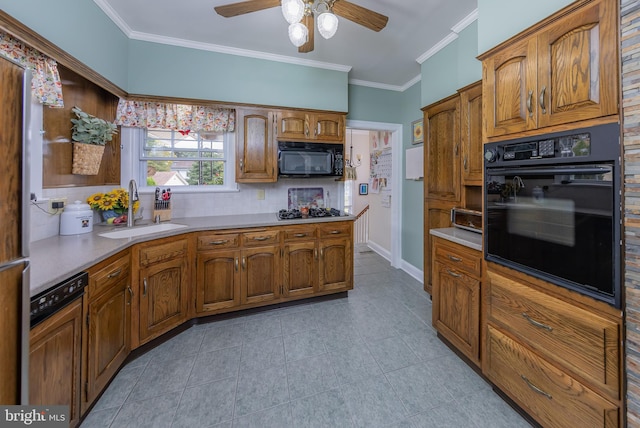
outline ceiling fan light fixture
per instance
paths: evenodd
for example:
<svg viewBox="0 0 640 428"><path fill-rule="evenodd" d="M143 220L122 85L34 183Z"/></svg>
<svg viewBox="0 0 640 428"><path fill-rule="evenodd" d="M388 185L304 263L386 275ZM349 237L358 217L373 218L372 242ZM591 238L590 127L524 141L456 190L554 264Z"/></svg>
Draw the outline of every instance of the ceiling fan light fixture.
<svg viewBox="0 0 640 428"><path fill-rule="evenodd" d="M299 47L303 45L307 42L308 38L308 30L306 26L300 22L294 23L289 26L288 32L289 38L294 46Z"/></svg>
<svg viewBox="0 0 640 428"><path fill-rule="evenodd" d="M338 19L334 13L327 11L320 14L317 18L317 24L318 30L322 37L326 39L329 39L334 36L337 31L338 27Z"/></svg>
<svg viewBox="0 0 640 428"><path fill-rule="evenodd" d="M302 18L304 14L305 8L305 3L301 0L282 0L281 5L281 9L284 17L289 24L293 24L299 22Z"/></svg>

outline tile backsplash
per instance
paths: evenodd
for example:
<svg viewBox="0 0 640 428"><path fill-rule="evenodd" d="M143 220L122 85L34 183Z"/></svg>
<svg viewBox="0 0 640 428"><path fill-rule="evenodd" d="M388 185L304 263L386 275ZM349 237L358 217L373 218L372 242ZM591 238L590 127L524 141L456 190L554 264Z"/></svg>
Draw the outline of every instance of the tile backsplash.
<svg viewBox="0 0 640 428"><path fill-rule="evenodd" d="M343 182L337 182L332 178L320 178L316 179L282 179L276 183L240 184L239 191L212 193L186 193L172 192L172 218L259 213L274 214L280 209L287 208L289 188L321 187L324 189L325 205L343 210L343 203L344 187ZM30 241L35 241L58 235L60 216L47 214L47 204L32 204L30 210ZM43 198L67 198L67 203L72 203L76 200L85 201L87 197L96 192L105 192L118 186L99 186L97 187L83 187L48 189L43 190ZM154 192L140 192L140 198L143 219L151 219L153 206ZM94 224L101 222L98 214L94 212ZM263 190L265 199L258 199Z"/></svg>

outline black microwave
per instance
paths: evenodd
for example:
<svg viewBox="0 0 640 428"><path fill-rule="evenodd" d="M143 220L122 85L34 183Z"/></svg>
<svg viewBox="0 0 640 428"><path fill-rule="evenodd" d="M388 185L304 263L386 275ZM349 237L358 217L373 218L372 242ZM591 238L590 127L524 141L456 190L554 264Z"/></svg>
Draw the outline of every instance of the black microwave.
<svg viewBox="0 0 640 428"><path fill-rule="evenodd" d="M284 177L310 177L333 176L343 176L344 162L344 146L341 144L319 143L291 142L278 142L278 168L279 176Z"/></svg>

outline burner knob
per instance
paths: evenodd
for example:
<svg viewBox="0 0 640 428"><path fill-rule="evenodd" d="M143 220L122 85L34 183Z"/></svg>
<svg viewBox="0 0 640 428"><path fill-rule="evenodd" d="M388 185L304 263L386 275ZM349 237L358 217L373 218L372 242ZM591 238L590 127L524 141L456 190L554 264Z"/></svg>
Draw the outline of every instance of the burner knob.
<svg viewBox="0 0 640 428"><path fill-rule="evenodd" d="M485 151L484 157L487 162L494 162L497 160L498 156L497 150L494 148L490 148Z"/></svg>

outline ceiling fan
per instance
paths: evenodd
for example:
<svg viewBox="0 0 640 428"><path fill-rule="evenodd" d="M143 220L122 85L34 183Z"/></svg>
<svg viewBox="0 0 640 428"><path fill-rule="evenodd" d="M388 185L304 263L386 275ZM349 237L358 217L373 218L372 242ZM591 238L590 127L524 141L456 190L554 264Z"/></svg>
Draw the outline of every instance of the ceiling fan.
<svg viewBox="0 0 640 428"><path fill-rule="evenodd" d="M319 30L324 38L330 38L337 29L337 15L377 32L381 31L387 25L388 17L345 0L290 0L295 3L304 4L302 18L298 18L299 22L293 22L287 18L290 23L289 34L291 40L301 53L311 52L314 48L314 16L318 14L319 26L324 16L336 14L328 20L333 24L333 28L326 33L324 29ZM220 15L227 18L279 6L287 2L279 0L247 0L241 2L218 6L213 9Z"/></svg>

